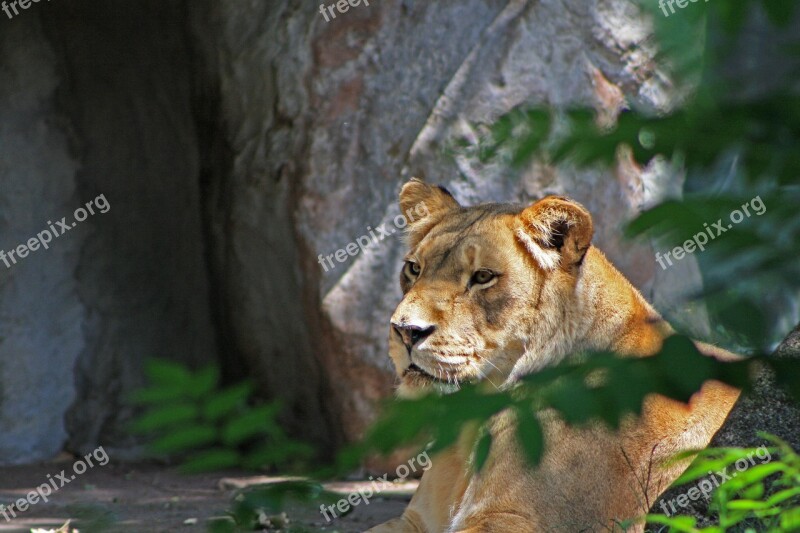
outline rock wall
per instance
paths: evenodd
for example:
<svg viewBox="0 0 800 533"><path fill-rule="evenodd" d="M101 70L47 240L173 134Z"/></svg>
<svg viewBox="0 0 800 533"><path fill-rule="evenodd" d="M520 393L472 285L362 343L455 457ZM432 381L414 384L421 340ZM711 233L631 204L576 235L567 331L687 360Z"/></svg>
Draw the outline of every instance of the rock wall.
<svg viewBox="0 0 800 533"><path fill-rule="evenodd" d="M183 2L144 1L133 4L117 0L110 2L80 2L54 6L43 12L49 37L62 55L65 72L59 100L76 133L82 165L77 177L78 189L84 199L103 193L112 205L110 212L94 220L94 230L85 243L74 276L80 288L79 295L88 315L83 330L84 349L74 370L78 396L67 417L71 449L90 450L102 440L110 448L128 447L133 444L122 423L131 416L123 396L142 383L141 364L146 357L168 357L194 365L217 361L216 333L212 322L200 204L198 139L192 104L193 84L192 59L187 30L183 29L186 12Z"/></svg>
<svg viewBox="0 0 800 533"><path fill-rule="evenodd" d="M650 246L621 243L619 224L668 191L680 190L680 178L622 161L615 173L535 166L516 170L480 163L469 150L454 155L449 148L454 139L475 139L475 127L522 103L593 104L611 119L619 109L623 90L649 106L662 107L667 100L647 48L648 27L629 2L550 0L537 2L468 0L434 2L391 1L361 5L326 22L315 6L286 1L245 7L233 1L215 3L192 22L204 53L206 73L213 82L223 139L212 139L203 151L229 154L226 164L209 169L208 207L214 273L221 299L236 314L222 325L266 390L289 399L295 421L331 433L334 442L356 438L375 414L375 401L390 394L393 379L386 351L387 321L400 296L396 280L403 249L399 230L346 262L318 262L382 225L392 230L399 184L414 174L447 186L461 202L528 201L547 193L569 194L586 204L597 218L597 243L662 309L674 303L669 290L694 286L699 278L694 264L689 261L665 273L656 270Z"/></svg>
<svg viewBox="0 0 800 533"><path fill-rule="evenodd" d="M67 436L63 413L77 395L70 371L86 346L81 330L88 314L80 299L80 287L73 274L80 260L80 252L89 232L83 226L53 242L50 250L40 248L14 263L8 256L0 265L0 463L13 463L52 456L60 450ZM54 100L60 80L55 51L45 38L40 24L36 20L29 24L4 24L0 33L0 167L0 250L7 254L48 228L47 221L71 214L77 203L77 173L81 164L71 151L69 127L59 120Z"/></svg>
<svg viewBox="0 0 800 533"><path fill-rule="evenodd" d="M399 229L345 262L318 263L383 225L393 231L399 185L413 174L447 186L461 202L529 201L548 193L569 194L588 206L596 218L596 242L658 307L703 327L703 313L674 307L677 296L700 282L695 264L689 259L664 272L656 268L650 244L622 242L619 225L647 205L680 190L681 177L668 175L656 164L642 169L623 156L613 172L536 165L516 170L478 160L473 149L481 126L518 104L593 104L608 121L621 109L623 92L647 107L664 108L670 97L654 67L649 26L628 0L468 0L364 2L326 21L317 4L291 0L260 2L222 0L74 1L36 5L12 21L0 20L0 249L9 249L36 234L48 219L63 216L101 193L110 201L111 211L88 219L49 250L9 269L0 266L0 459L15 463L47 457L68 441L69 450L84 451L101 443L121 456L137 451L123 426L131 414L122 399L142 382L141 361L148 356L165 356L195 364L219 360L229 380L252 374L264 396L284 400L286 422L294 434L331 449L358 436L375 415L376 402L390 394L394 379L386 352L387 321L400 296L396 280L403 250ZM468 146L454 152L456 139Z"/></svg>
<svg viewBox="0 0 800 533"><path fill-rule="evenodd" d="M735 447L758 448L762 446L770 447L773 445L758 434L762 432L777 436L786 442L795 450L800 449L800 409L785 392L775 386L774 377L770 371L762 370L756 378L754 389L748 394L742 395L732 410L727 420L711 442L712 447ZM698 486L699 481L672 488L666 492L652 505L651 513L658 514L674 513L693 516L698 520L697 525L703 527L715 524L713 511L709 510L709 501L702 497L688 498L687 494L690 489ZM800 360L800 326L797 326L778 347L773 356L782 359L793 359ZM707 476L701 479L712 486L725 481L714 472L713 476ZM772 456L759 455L758 462L772 460Z"/></svg>
<svg viewBox="0 0 800 533"><path fill-rule="evenodd" d="M124 429L131 413L124 396L143 383L141 364L149 356L169 357L194 364L218 360L217 337L211 315L198 177L200 157L192 101L192 64L182 2L80 2L37 4L12 20L0 20L0 209L0 249L7 250L24 242L64 215L71 221L74 209L103 194L111 209L92 216L9 270L0 263L0 463L17 463L49 458L67 445L70 450L84 452L102 444L119 458L135 452L135 443Z"/></svg>

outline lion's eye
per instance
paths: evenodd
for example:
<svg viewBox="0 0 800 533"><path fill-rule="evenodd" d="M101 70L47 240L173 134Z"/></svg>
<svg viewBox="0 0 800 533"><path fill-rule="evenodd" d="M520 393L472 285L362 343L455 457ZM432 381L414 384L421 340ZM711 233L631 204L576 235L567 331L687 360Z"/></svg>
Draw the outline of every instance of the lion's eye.
<svg viewBox="0 0 800 533"><path fill-rule="evenodd" d="M486 284L493 280L496 276L496 274L489 270L483 269L475 272L472 276L470 283L472 285L481 285Z"/></svg>
<svg viewBox="0 0 800 533"><path fill-rule="evenodd" d="M412 261L407 261L405 265L405 272L407 277L411 278L415 278L420 275L421 269L419 263Z"/></svg>

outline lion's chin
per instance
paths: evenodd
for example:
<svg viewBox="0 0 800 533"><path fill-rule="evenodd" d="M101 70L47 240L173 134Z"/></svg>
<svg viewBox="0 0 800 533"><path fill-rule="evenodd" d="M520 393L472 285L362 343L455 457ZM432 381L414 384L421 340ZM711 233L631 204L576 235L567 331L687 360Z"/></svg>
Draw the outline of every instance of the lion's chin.
<svg viewBox="0 0 800 533"><path fill-rule="evenodd" d="M401 383L398 389L398 395L405 398L412 398L421 396L430 392L436 392L442 394L449 394L458 390L459 386L454 382L450 382L443 380L428 373L416 365L412 364L404 370L401 376Z"/></svg>

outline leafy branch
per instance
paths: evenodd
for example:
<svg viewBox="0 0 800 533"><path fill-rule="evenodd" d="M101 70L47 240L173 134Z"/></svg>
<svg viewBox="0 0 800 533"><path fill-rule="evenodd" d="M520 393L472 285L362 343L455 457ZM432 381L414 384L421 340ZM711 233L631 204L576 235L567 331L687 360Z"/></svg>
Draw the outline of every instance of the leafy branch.
<svg viewBox="0 0 800 533"><path fill-rule="evenodd" d="M175 362L159 359L151 359L146 362L145 372L150 382L149 386L135 391L131 399L134 404L144 406L145 411L132 422L131 431L150 437L149 450L156 456L179 456L183 458L180 470L190 473L237 467L257 469L289 465L309 458L313 452L311 446L289 439L275 419L281 409L278 403L253 405L254 386L248 381L226 388L220 388L218 368L210 366L195 372Z"/></svg>
<svg viewBox="0 0 800 533"><path fill-rule="evenodd" d="M653 392L685 403L707 380L716 380L746 391L751 390L752 378L760 369L769 368L774 372L778 383L800 404L800 361L773 358L761 355L733 362L724 362L702 355L688 338L676 335L666 339L661 351L652 357L638 358L623 358L609 352L589 353L578 362L567 361L523 378L519 385L506 391L491 391L481 384L463 386L459 391L443 396L432 394L414 400L404 399L392 401L376 424L372 426L363 441L340 455L339 469L346 471L356 466L359 460L369 453L388 453L396 448L431 441L431 453L445 449L456 442L464 426L483 422L510 408L518 418L517 433L529 461L535 465L541 457L545 445L541 424L533 413L551 408L568 424L579 425L599 420L616 429L627 415L640 414L645 397ZM484 435L477 444L477 467L487 455L491 437Z"/></svg>

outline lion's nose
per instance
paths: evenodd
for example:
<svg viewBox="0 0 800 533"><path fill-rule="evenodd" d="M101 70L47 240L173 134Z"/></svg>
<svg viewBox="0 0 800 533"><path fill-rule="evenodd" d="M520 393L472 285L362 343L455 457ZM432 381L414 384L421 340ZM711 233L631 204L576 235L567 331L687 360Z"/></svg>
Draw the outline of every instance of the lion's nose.
<svg viewBox="0 0 800 533"><path fill-rule="evenodd" d="M422 327L408 324L401 324L391 323L394 330L400 337L410 354L413 347L421 341L426 338L434 332L435 326Z"/></svg>

